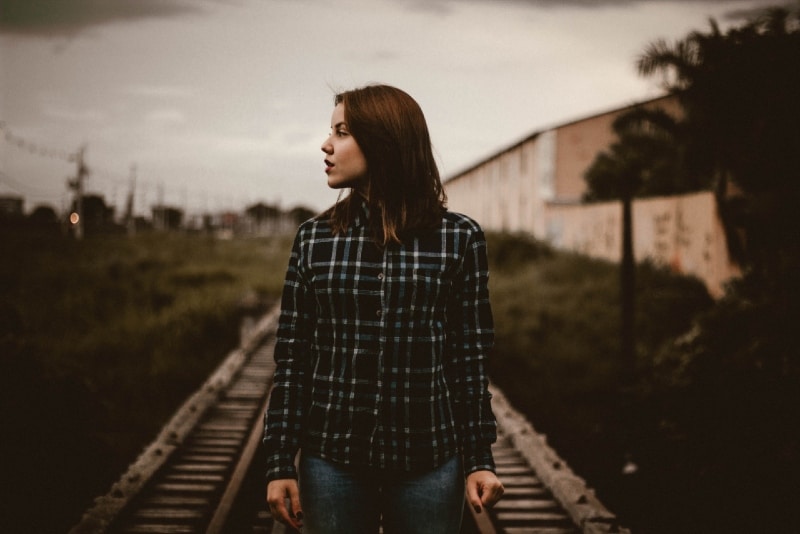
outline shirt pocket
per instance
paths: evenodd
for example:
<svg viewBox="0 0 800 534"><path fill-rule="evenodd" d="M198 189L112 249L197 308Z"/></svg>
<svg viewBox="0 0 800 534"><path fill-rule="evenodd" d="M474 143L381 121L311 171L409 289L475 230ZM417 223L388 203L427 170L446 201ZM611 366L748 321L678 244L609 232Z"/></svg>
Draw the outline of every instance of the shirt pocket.
<svg viewBox="0 0 800 534"><path fill-rule="evenodd" d="M450 284L443 271L435 268L421 268L413 269L411 294L410 311L413 318L429 318L438 316L444 309Z"/></svg>

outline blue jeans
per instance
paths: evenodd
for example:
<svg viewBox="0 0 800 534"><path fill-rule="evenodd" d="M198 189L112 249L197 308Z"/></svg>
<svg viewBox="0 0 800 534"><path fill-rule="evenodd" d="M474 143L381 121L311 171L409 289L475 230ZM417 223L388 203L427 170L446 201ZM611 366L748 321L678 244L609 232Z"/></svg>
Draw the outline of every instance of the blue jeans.
<svg viewBox="0 0 800 534"><path fill-rule="evenodd" d="M377 534L381 524L385 534L457 534L460 530L464 501L464 481L460 459L455 457L436 469L426 473L396 473L373 469L354 468L329 462L320 458L301 454L299 469L301 503L303 512L304 534Z"/></svg>

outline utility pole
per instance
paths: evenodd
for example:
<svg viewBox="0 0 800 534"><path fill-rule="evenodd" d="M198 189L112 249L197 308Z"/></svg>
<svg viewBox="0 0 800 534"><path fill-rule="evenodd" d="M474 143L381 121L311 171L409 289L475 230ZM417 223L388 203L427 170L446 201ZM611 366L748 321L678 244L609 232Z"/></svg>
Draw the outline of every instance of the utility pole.
<svg viewBox="0 0 800 534"><path fill-rule="evenodd" d="M69 188L74 190L74 194L75 212L70 214L70 223L74 224L75 232L75 238L79 240L83 238L84 234L83 200L84 180L88 175L89 171L85 164L84 158L86 146L84 143L75 155L76 165L76 176L67 182Z"/></svg>
<svg viewBox="0 0 800 534"><path fill-rule="evenodd" d="M128 194L126 207L125 220L128 236L134 236L136 232L135 224L134 205L136 182L136 164L132 164L130 172L130 189Z"/></svg>
<svg viewBox="0 0 800 534"><path fill-rule="evenodd" d="M630 377L635 376L636 359L635 314L635 262L633 242L633 220L632 211L634 175L623 176L622 207L622 254L620 266L621 312L621 351L625 367Z"/></svg>
<svg viewBox="0 0 800 534"><path fill-rule="evenodd" d="M159 182L157 189L158 217L157 229L161 231L166 231L166 211L164 205L164 187L162 182Z"/></svg>

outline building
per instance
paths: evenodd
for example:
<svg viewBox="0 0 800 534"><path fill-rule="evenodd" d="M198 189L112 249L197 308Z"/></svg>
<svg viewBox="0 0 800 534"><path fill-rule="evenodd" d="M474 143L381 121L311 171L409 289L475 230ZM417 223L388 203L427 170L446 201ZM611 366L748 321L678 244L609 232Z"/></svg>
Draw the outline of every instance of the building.
<svg viewBox="0 0 800 534"><path fill-rule="evenodd" d="M0 217L9 218L19 218L23 217L24 207L24 200L21 196L11 195L2 195L0 198Z"/></svg>
<svg viewBox="0 0 800 534"><path fill-rule="evenodd" d="M582 204L581 199L586 189L584 175L598 154L617 140L611 126L614 120L633 106L627 106L536 132L447 179L444 184L451 209L474 216L486 230L527 233L558 248L580 252L594 257L615 261L621 259L622 219L621 202ZM684 274L696 276L705 282L712 295L721 296L726 281L739 273L728 257L723 228L716 212L716 205L711 191L687 195L635 200L633 208L634 253L637 261L650 260ZM675 97L666 96L633 105L659 108L678 117L682 111Z"/></svg>

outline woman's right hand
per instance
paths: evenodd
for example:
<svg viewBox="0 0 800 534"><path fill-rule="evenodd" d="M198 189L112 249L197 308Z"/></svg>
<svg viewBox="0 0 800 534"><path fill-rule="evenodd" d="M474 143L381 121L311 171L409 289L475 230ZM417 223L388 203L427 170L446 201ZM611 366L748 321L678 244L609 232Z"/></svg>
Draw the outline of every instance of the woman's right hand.
<svg viewBox="0 0 800 534"><path fill-rule="evenodd" d="M302 529L302 518L303 516L300 503L298 483L296 479L279 479L270 481L267 487L266 499L273 519L285 524L297 530ZM288 510L286 504L288 499L289 505Z"/></svg>

